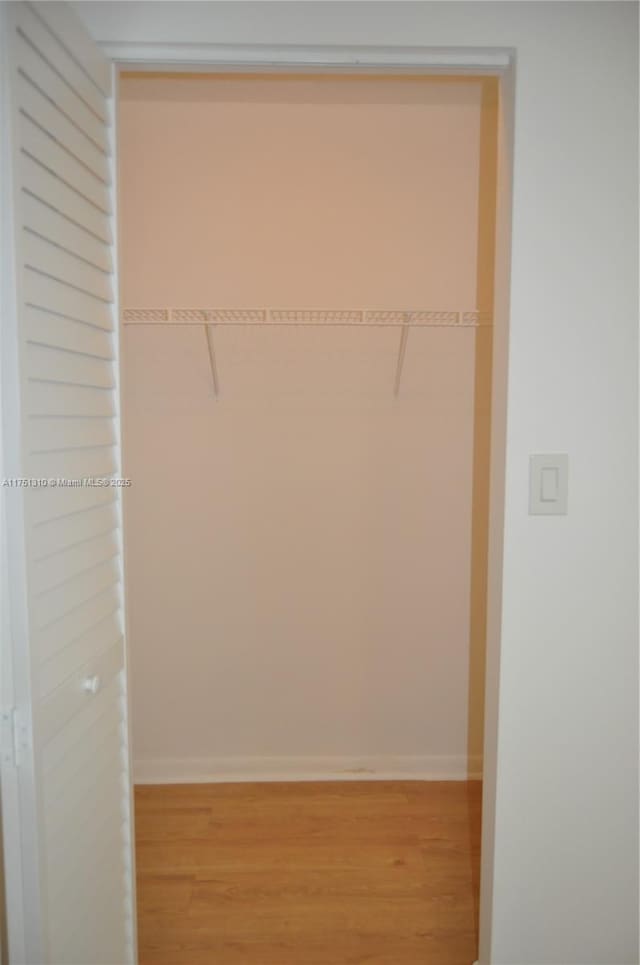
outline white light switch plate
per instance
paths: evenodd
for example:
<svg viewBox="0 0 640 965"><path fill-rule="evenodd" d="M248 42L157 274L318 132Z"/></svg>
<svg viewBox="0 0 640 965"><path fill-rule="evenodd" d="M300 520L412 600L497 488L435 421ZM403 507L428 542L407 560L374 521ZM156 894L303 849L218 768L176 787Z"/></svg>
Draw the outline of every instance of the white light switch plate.
<svg viewBox="0 0 640 965"><path fill-rule="evenodd" d="M568 454L536 454L530 456L529 497L529 515L566 515L568 511Z"/></svg>

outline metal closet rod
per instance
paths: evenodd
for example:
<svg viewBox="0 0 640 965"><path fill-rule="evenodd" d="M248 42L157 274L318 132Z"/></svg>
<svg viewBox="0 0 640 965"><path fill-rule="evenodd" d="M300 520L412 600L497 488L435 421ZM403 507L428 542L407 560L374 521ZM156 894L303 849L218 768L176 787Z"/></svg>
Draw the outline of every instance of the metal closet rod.
<svg viewBox="0 0 640 965"><path fill-rule="evenodd" d="M121 312L122 323L136 325L161 325L174 324L203 327L207 346L214 396L219 397L219 384L213 330L216 325L247 326L284 325L307 326L397 327L401 330L394 383L394 396L398 396L410 327L469 328L492 327L491 313L474 310L439 311L418 309L408 310L261 309L125 308Z"/></svg>

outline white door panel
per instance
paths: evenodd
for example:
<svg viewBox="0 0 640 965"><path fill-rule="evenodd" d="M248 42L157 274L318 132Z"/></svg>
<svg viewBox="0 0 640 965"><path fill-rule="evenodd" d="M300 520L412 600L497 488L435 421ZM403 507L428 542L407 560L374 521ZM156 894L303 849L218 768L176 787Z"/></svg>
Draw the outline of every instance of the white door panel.
<svg viewBox="0 0 640 965"><path fill-rule="evenodd" d="M5 719L2 761L3 813L11 962L33 965L122 965L135 961L132 841L124 632L121 490L112 486L78 484L77 480L119 476L120 447L113 239L112 68L65 3L2 3L2 241L14 258L3 257L2 296L3 477L71 481L67 484L3 486L8 572L2 630L3 709L16 708L15 720Z"/></svg>

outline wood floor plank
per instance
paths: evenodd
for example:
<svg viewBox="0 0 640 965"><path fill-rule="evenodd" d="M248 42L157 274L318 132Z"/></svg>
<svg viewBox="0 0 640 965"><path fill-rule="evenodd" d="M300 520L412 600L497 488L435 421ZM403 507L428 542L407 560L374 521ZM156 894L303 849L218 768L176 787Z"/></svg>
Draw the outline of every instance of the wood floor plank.
<svg viewBox="0 0 640 965"><path fill-rule="evenodd" d="M209 808L201 808L175 807L150 811L138 815L136 831L137 841L157 841L176 840L180 842L187 836L206 836L211 822L211 812Z"/></svg>
<svg viewBox="0 0 640 965"><path fill-rule="evenodd" d="M476 955L477 933L481 789L477 782L328 782L324 783L147 786L135 788L140 965L370 965L470 965Z"/></svg>
<svg viewBox="0 0 640 965"><path fill-rule="evenodd" d="M187 914L194 886L194 879L192 875L165 875L161 876L138 874L137 881L139 916L142 920L140 924L142 928L158 914L162 916L183 915Z"/></svg>

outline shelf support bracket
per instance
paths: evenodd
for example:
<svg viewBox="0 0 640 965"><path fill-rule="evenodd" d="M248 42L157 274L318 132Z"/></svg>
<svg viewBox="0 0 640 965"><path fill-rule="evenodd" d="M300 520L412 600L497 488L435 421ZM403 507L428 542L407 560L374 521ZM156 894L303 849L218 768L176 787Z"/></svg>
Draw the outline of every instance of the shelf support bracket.
<svg viewBox="0 0 640 965"><path fill-rule="evenodd" d="M215 398L217 399L219 395L219 384L214 344L213 335L213 326L209 324L204 325L210 365L213 390Z"/></svg>
<svg viewBox="0 0 640 965"><path fill-rule="evenodd" d="M409 331L409 315L407 314L405 321L402 326L401 331L394 386L394 395L398 398L403 368Z"/></svg>

